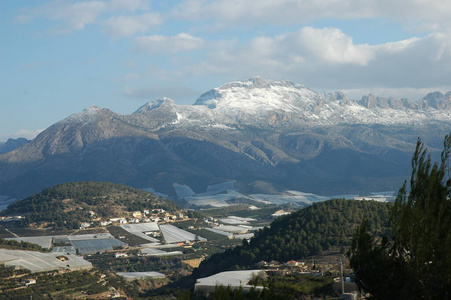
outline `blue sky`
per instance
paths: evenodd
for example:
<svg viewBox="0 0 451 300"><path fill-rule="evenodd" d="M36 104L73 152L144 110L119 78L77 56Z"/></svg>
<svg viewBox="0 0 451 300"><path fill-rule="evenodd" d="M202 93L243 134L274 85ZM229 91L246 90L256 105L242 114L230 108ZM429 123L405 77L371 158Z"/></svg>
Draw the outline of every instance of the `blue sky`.
<svg viewBox="0 0 451 300"><path fill-rule="evenodd" d="M406 97L417 100L429 92L437 90L444 92L451 90L451 1L403 0L342 0L192 0L168 1L122 0L73 1L65 0L6 0L0 2L0 141L21 136L29 138L56 122L91 105L107 108L121 114L129 114L145 103L161 97L170 97L180 104L192 104L201 93L231 81L242 80L258 75L269 79L294 81L317 91L342 90L352 98L358 98L370 92L383 96Z"/></svg>

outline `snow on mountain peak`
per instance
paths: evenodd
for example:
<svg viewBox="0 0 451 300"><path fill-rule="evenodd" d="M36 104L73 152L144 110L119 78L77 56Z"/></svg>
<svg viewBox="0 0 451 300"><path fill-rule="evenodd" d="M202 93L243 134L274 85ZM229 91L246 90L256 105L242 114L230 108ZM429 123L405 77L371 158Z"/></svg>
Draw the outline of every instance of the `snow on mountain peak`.
<svg viewBox="0 0 451 300"><path fill-rule="evenodd" d="M114 113L108 109L99 107L94 105L84 109L83 111L76 113L75 113L60 121L55 124L89 124L97 121L110 115L114 115L116 113Z"/></svg>
<svg viewBox="0 0 451 300"><path fill-rule="evenodd" d="M102 111L102 108L101 108L97 106L93 105L91 106L90 106L84 109L83 112L85 114L96 114L101 111Z"/></svg>
<svg viewBox="0 0 451 300"><path fill-rule="evenodd" d="M278 110L291 111L303 100L315 98L317 94L301 85L286 81L276 81L264 79L260 77L253 77L247 80L234 82L223 85L218 88L213 89L201 95L196 101L194 105L204 105L211 109L230 110L230 109L243 111L243 113L250 112L274 110Z"/></svg>
<svg viewBox="0 0 451 300"><path fill-rule="evenodd" d="M378 97L370 94L357 101L348 99L346 95L339 91L319 93L311 90L302 85L287 81L280 81L268 80L261 77L253 77L247 80L232 82L213 89L201 95L196 101L193 107L205 108L204 112L218 116L214 119L218 121L225 119L232 123L265 126L308 126L344 124L421 124L439 122L449 122L451 118L451 92L444 94L438 92L429 94L418 102L404 98L400 99Z"/></svg>
<svg viewBox="0 0 451 300"><path fill-rule="evenodd" d="M296 128L304 126L328 126L338 124L422 124L440 122L449 122L451 118L451 92L444 94L438 92L429 94L418 102L414 102L407 99L384 98L375 96L371 94L364 96L358 101L348 99L344 93L338 91L320 93L310 90L303 85L287 81L280 81L268 80L261 77L253 77L247 80L232 82L213 89L201 95L196 101L194 105L177 105L173 99L163 98L149 102L138 109L131 115L121 117L134 125L152 130L181 127L204 128L223 130L233 129L244 125L277 128ZM100 113L112 112L98 107L92 106L77 114L70 116L68 120L87 122L97 119Z"/></svg>
<svg viewBox="0 0 451 300"><path fill-rule="evenodd" d="M176 104L174 100L169 98L164 97L147 103L136 110L134 113L145 113L158 108L163 107L175 106Z"/></svg>

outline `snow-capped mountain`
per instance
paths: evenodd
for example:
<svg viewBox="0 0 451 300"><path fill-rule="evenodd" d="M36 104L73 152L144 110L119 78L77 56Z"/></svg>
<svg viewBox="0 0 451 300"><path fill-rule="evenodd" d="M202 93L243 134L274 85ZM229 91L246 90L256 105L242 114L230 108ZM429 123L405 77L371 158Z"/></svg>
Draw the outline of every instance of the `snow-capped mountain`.
<svg viewBox="0 0 451 300"><path fill-rule="evenodd" d="M211 90L201 95L192 106L176 105L173 100L166 98L151 102L138 109L134 114L146 115L148 119L159 120L158 124L148 123L149 129L160 129L175 125L184 127L197 126L203 127L232 128L242 125L268 127L298 128L300 126L326 126L344 124L414 125L447 122L451 121L451 92L444 95L439 92L431 93L417 103L406 99L382 98L370 94L357 101L350 100L341 92L316 93L302 85L286 81L272 81L257 77L248 80L230 83Z"/></svg>
<svg viewBox="0 0 451 300"><path fill-rule="evenodd" d="M229 83L202 94L193 105L177 105L174 100L164 98L145 104L129 115L121 115L106 109L93 106L52 125L33 140L20 148L0 156L0 193L20 197L57 183L82 180L94 180L118 182L138 187L150 187L169 195L174 194L173 183L186 184L201 191L209 184L219 181L236 180L236 187L245 192L254 193L275 191L296 190L326 195L397 189L410 174L410 159L418 137L422 138L434 153L441 145L443 138L451 129L451 92L444 94L437 92L429 94L417 102L406 99L383 98L368 94L359 100L350 100L341 92L318 93L302 85L286 81L273 81L255 77L248 80Z"/></svg>

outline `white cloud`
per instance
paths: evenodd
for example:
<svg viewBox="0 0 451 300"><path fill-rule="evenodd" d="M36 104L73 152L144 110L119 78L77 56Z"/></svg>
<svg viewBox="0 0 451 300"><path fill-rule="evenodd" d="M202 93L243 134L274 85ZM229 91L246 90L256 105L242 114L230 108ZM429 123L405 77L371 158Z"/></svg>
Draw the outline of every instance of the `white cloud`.
<svg viewBox="0 0 451 300"><path fill-rule="evenodd" d="M429 30L437 31L451 26L451 20L449 16L451 12L451 2L444 0L431 1L423 0L368 0L364 1L356 0L337 1L333 0L248 0L244 1L236 0L218 0L214 1L198 0L187 0L180 3L173 12L174 17L200 21L213 19L216 24L221 24L228 27L233 26L239 26L243 24L304 24L311 21L328 19L341 20L357 20L374 18L389 19L400 22L413 29Z"/></svg>
<svg viewBox="0 0 451 300"><path fill-rule="evenodd" d="M374 58L376 47L365 44L354 44L351 37L347 36L340 30L336 28L330 28L318 29L310 27L305 27L296 32L272 37L267 36L257 37L253 39L247 44L242 45L237 49L225 53L219 52L214 52L209 55L210 59L209 63L214 63L213 60L223 61L226 64L236 64L248 67L252 64L254 67L271 68L292 69L298 66L313 65L322 65L347 64L363 66L367 64ZM231 69L236 67L230 65Z"/></svg>
<svg viewBox="0 0 451 300"><path fill-rule="evenodd" d="M131 12L135 11L139 9L147 9L150 1L142 0L110 0L108 6L109 4L109 9L113 11L131 11Z"/></svg>
<svg viewBox="0 0 451 300"><path fill-rule="evenodd" d="M107 4L103 2L97 1L93 1L89 2L84 2L71 4L53 12L53 18L60 20L68 20L67 24L69 29L76 30L81 30L87 25L95 22L97 17L107 8Z"/></svg>
<svg viewBox="0 0 451 300"><path fill-rule="evenodd" d="M214 1L196 0L188 0L183 2L174 10L174 15L188 19L195 19L199 20L210 19L214 19L220 22L255 23L285 24L294 23L302 23L314 20L327 18L344 19L373 17L376 14L373 12L376 0L365 1L365 2L354 0L343 1L325 0L249 0L245 1L235 0L218 0Z"/></svg>
<svg viewBox="0 0 451 300"><path fill-rule="evenodd" d="M169 17L175 20L182 19L192 24L199 22L207 22L206 28L236 28L244 24L253 27L261 25L275 25L300 24L304 25L309 22L319 20L348 20L383 19L401 23L406 28L431 32L445 31L451 28L451 3L447 0L437 0L433 1L423 0L368 0L364 1L358 0L245 0L185 0L178 3L166 3L165 7L169 7ZM116 17L124 16L124 12L129 14L149 10L151 6L151 0L92 0L84 1L54 0L50 2L23 10L22 14L15 19L20 22L26 22L38 17L44 17L59 21L63 24L60 30L70 31L83 29L86 25L98 22L100 17L104 17L108 13L114 13ZM130 14L128 22L133 18L141 18ZM122 34L126 35L128 31L124 30Z"/></svg>
<svg viewBox="0 0 451 300"><path fill-rule="evenodd" d="M65 25L60 25L56 31L61 33L84 29L86 25L96 22L96 19L104 12L108 9L108 3L103 1L98 1L72 2L65 0L55 0L42 5L26 9L24 14L23 14L15 18L20 22L27 22L39 17L43 17L62 22Z"/></svg>
<svg viewBox="0 0 451 300"><path fill-rule="evenodd" d="M143 51L147 52L151 54L160 53L172 53L172 54L183 51L192 51L202 49L205 43L203 39L198 37L193 36L185 33L181 33L174 36L151 35L151 36L138 37L134 39L135 44L137 49Z"/></svg>
<svg viewBox="0 0 451 300"><path fill-rule="evenodd" d="M99 18L108 13L113 13L134 12L140 9L147 9L149 1L141 0L121 0L99 1L82 1L54 0L44 4L24 9L22 14L14 18L18 22L28 22L34 19L42 17L61 22L54 32L65 33L84 29L87 25L99 22ZM148 16L144 15L137 18L147 20ZM122 25L126 21L122 20Z"/></svg>
<svg viewBox="0 0 451 300"><path fill-rule="evenodd" d="M9 139L10 138L14 139L22 137L22 138L33 139L40 133L44 130L43 129L29 130L23 129L16 132L11 133L3 134L0 135L0 141L5 141Z"/></svg>
<svg viewBox="0 0 451 300"><path fill-rule="evenodd" d="M157 13L150 12L142 15L136 16L114 16L103 22L103 28L106 33L117 36L128 36L133 35L137 33L143 33L149 28L153 26L161 24L164 21L161 15Z"/></svg>
<svg viewBox="0 0 451 300"><path fill-rule="evenodd" d="M292 36L284 37L287 42L291 39L296 45L298 50L308 56L315 57L320 60L332 63L345 63L361 65L366 65L373 57L373 52L372 47L366 44L355 45L352 40L352 38L344 34L340 29L334 28L330 28L318 29L310 27L305 27Z"/></svg>
<svg viewBox="0 0 451 300"><path fill-rule="evenodd" d="M155 70L144 70L140 56L134 57L127 66L134 69L122 79L135 81L144 77L162 78L204 76L221 76L237 79L258 75L275 79L286 79L302 83L312 88L357 90L371 88L388 90L399 87L407 91L449 86L448 81L451 74L451 21L451 2L442 0L433 1L421 0L368 0L364 1L350 0L187 0L159 5L161 12L151 11L150 1L140 0L89 0L83 1L53 0L48 3L24 10L18 21L25 22L41 17L55 20L61 25L60 32L80 30L91 24L100 24L102 32L115 36L134 36L123 41L133 43L134 48L150 55L158 54L161 61L152 60ZM413 30L433 31L420 37L373 45L372 36L367 37L370 44L355 42L351 36L336 28L317 28L306 26L307 22L318 20L351 20L371 19L387 20L391 25L395 22ZM298 31L269 35L266 30L282 32L287 28L294 28L293 24L300 27ZM129 96L146 94L142 89L123 91ZM213 38L211 28L228 29ZM166 36L147 32L156 28ZM167 21L178 20L174 27ZM182 25L184 33L176 34ZM273 24L290 26L273 27ZM259 36L252 35L259 31Z"/></svg>
<svg viewBox="0 0 451 300"><path fill-rule="evenodd" d="M414 38L395 42L372 45L354 43L352 39L337 28L327 28L319 29L306 27L295 32L282 35L257 37L244 44L232 43L221 43L228 46L224 48L209 45L205 42L206 56L194 62L181 61L174 67L173 76L224 76L228 78L241 79L256 75L274 79L290 80L304 84L311 88L324 90L341 89L369 89L374 88L378 90L400 88L412 95L414 90L429 91L438 87L445 89L450 86L449 80L451 70L451 34L431 34L422 38Z"/></svg>

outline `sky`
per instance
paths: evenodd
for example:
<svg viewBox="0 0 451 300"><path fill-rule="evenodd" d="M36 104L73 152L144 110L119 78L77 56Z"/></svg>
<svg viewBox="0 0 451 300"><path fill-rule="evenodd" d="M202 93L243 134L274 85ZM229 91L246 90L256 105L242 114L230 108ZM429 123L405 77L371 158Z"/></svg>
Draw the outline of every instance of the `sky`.
<svg viewBox="0 0 451 300"><path fill-rule="evenodd" d="M354 100L368 93L386 97L404 97L416 100L433 91L448 92L451 87L451 2L446 0L209 0L152 1L148 0L19 0L2 0L0 4L0 142L19 137L33 138L41 131L72 114L94 105L122 114L130 114L146 103L162 97L172 98L179 104L193 104L202 93L229 82L243 80L256 76L274 80L286 80L303 84L312 90L327 91L341 90Z"/></svg>

